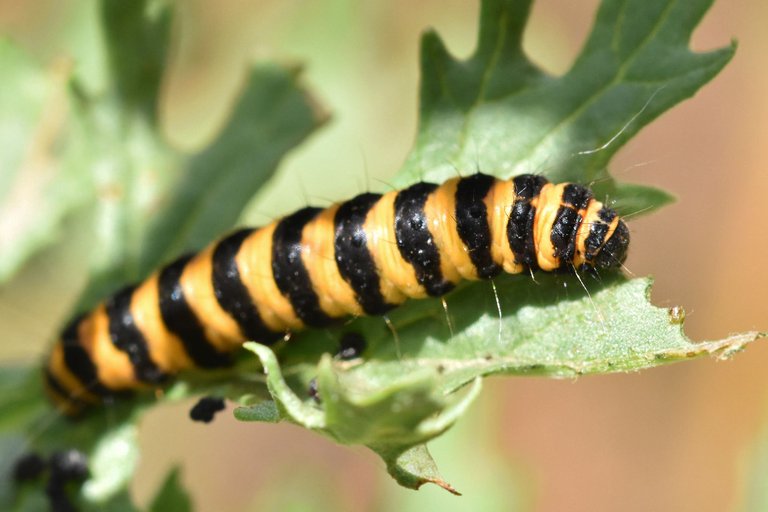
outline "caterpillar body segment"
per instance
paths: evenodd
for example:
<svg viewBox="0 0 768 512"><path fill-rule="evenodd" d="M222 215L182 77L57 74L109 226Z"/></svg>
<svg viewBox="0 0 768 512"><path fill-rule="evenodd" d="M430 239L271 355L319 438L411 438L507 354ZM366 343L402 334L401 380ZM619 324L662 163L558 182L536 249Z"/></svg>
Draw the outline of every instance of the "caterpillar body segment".
<svg viewBox="0 0 768 512"><path fill-rule="evenodd" d="M515 273L538 271L556 272L617 267L624 261L629 241L628 229L615 212L595 199L587 188L574 184L553 184L538 175L520 175L508 181L477 173L468 177L451 179L441 185L421 182L402 190L383 194L365 193L325 209L307 207L259 229L242 229L229 235L196 254L180 257L137 285L124 288L87 313L72 320L53 347L45 369L46 386L55 403L67 414L133 389L156 386L178 371L192 367L217 367L229 364L229 355L247 339L271 344L292 330L324 326L347 316L381 315L410 298L445 295L461 280L489 279L502 272Z"/></svg>

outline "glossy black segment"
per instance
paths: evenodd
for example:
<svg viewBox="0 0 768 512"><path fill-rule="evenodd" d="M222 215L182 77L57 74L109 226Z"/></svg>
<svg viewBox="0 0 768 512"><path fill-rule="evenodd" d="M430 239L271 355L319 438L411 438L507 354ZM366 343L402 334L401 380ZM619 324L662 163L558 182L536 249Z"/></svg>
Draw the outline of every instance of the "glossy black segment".
<svg viewBox="0 0 768 512"><path fill-rule="evenodd" d="M113 391L107 388L99 381L96 367L86 350L80 344L78 332L79 326L85 315L81 315L71 320L63 331L60 342L62 345L64 361L66 367L80 382L89 392L103 397L107 397L113 395Z"/></svg>
<svg viewBox="0 0 768 512"><path fill-rule="evenodd" d="M628 247L630 238L629 231L626 225L623 221L619 220L616 230L606 242L603 246L596 258L595 265L600 268L611 268L620 266L626 260Z"/></svg>
<svg viewBox="0 0 768 512"><path fill-rule="evenodd" d="M589 263L596 257L599 250L605 241L605 238L609 230L609 225L599 222L595 222L590 226L589 233L585 241L585 249L586 251L585 258Z"/></svg>
<svg viewBox="0 0 768 512"><path fill-rule="evenodd" d="M135 323L131 310L131 302L135 286L129 286L121 290L107 300L105 304L108 317L110 337L114 346L118 349L126 353L133 368L135 376L139 381L155 384L162 383L168 375L161 371L151 358L146 339Z"/></svg>
<svg viewBox="0 0 768 512"><path fill-rule="evenodd" d="M363 228L367 214L380 198L381 194L364 193L340 205L334 217L334 225L335 229L334 242L335 260L340 274L354 291L357 300L367 315L382 315L395 306L387 303L381 293L379 277L373 257L367 245L367 237Z"/></svg>
<svg viewBox="0 0 768 512"><path fill-rule="evenodd" d="M272 245L272 268L273 276L279 290L290 302L297 316L307 325L317 327L328 325L333 320L323 312L319 305L319 300L307 270L302 260L302 246L301 241L303 228L309 222L320 212L320 208L308 207L298 211L291 215L282 219L277 225L274 231Z"/></svg>
<svg viewBox="0 0 768 512"><path fill-rule="evenodd" d="M534 225L536 210L530 203L533 198L539 195L541 188L549 182L541 176L527 174L514 177L515 198L509 220L507 224L507 232L510 248L515 256L516 262L530 269L538 269L537 250L534 238Z"/></svg>
<svg viewBox="0 0 768 512"><path fill-rule="evenodd" d="M488 213L484 199L497 179L493 177L479 173L460 180L457 185L455 200L455 215L459 237L467 248L470 259L477 270L478 277L485 279L491 278L500 273L501 267L493 261L491 253L491 233L488 221Z"/></svg>
<svg viewBox="0 0 768 512"><path fill-rule="evenodd" d="M604 206L598 212L598 221L592 223L590 227L589 233L585 241L585 246L586 252L585 256L586 262L590 265L596 265L595 259L597 258L601 249L606 241L606 237L610 228L610 225L617 216L616 211Z"/></svg>
<svg viewBox="0 0 768 512"><path fill-rule="evenodd" d="M276 333L268 329L264 323L246 287L243 282L235 259L243 242L254 230L250 229L243 229L233 233L220 241L214 249L212 259L212 273L211 277L214 294L221 308L231 316L237 323L245 339L267 344L273 343L282 337L282 333Z"/></svg>
<svg viewBox="0 0 768 512"><path fill-rule="evenodd" d="M438 187L434 184L421 182L399 192L395 198L394 205L395 232L398 248L403 259L413 266L417 280L425 289L430 296L441 296L453 288L454 284L444 279L440 267L440 255L428 228L424 207L426 201L430 194Z"/></svg>
<svg viewBox="0 0 768 512"><path fill-rule="evenodd" d="M521 200L530 200L539 195L542 187L550 182L542 176L530 174L523 174L514 177L512 180L514 184L515 192L516 197Z"/></svg>
<svg viewBox="0 0 768 512"><path fill-rule="evenodd" d="M593 196L591 191L587 188L577 184L568 184L563 188L562 203L571 206L577 210L581 210L587 208L588 205Z"/></svg>
<svg viewBox="0 0 768 512"><path fill-rule="evenodd" d="M554 256L560 259L560 263L558 268L566 270L572 268L571 264L575 253L576 236L582 219L577 211L568 206L561 206L558 211L554 221L551 227L550 236L554 251Z"/></svg>
<svg viewBox="0 0 768 512"><path fill-rule="evenodd" d="M598 212L599 219L607 224L611 224L617 215L616 211L610 208L603 206Z"/></svg>
<svg viewBox="0 0 768 512"><path fill-rule="evenodd" d="M186 300L180 281L184 269L194 255L188 255L178 259L161 270L158 280L158 303L162 319L167 329L178 337L181 341L186 353L199 368L212 368L226 366L231 363L231 358L217 350L206 337L204 329L200 321Z"/></svg>

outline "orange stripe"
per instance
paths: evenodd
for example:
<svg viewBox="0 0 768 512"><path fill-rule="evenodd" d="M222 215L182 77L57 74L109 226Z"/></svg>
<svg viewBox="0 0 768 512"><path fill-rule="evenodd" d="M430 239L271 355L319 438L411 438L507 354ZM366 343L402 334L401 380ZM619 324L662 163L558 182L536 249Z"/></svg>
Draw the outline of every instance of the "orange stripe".
<svg viewBox="0 0 768 512"><path fill-rule="evenodd" d="M554 247L551 240L551 228L556 219L558 210L561 205L561 201L564 189L567 183L554 185L550 183L543 186L538 197L532 199L531 203L536 209L534 224L534 242L536 250L537 262L540 268L545 271L551 271L557 269L560 265L560 260L555 255Z"/></svg>
<svg viewBox="0 0 768 512"><path fill-rule="evenodd" d="M497 180L491 188L484 201L486 206L491 236L491 254L494 262L502 266L505 273L516 274L521 273L524 269L523 265L517 262L509 243L507 228L516 196L513 182L509 180Z"/></svg>
<svg viewBox="0 0 768 512"><path fill-rule="evenodd" d="M169 331L163 321L159 307L158 274L156 273L134 290L131 305L131 311L135 324L146 340L151 359L160 369L167 373L176 373L180 370L193 367L194 363L187 354L180 339Z"/></svg>
<svg viewBox="0 0 768 512"><path fill-rule="evenodd" d="M621 218L617 215L616 215L609 226L609 228L606 234L606 236L602 245L601 244L601 249L605 244L613 235L618 226L620 219Z"/></svg>
<svg viewBox="0 0 768 512"><path fill-rule="evenodd" d="M443 278L456 284L462 279L478 280L477 271L470 258L468 249L464 244L459 235L455 216L457 183L461 178L455 178L445 182L430 195L425 203L424 210L427 221L427 225L440 255L441 271Z"/></svg>
<svg viewBox="0 0 768 512"><path fill-rule="evenodd" d="M349 315L359 316L364 314L363 309L357 301L353 290L340 274L336 263L334 243L335 239L334 217L340 205L336 204L319 213L314 219L305 225L302 234L302 261L308 273L321 308L329 317L337 318Z"/></svg>
<svg viewBox="0 0 768 512"><path fill-rule="evenodd" d="M381 283L381 293L387 303L392 304L401 304L407 297L416 298L423 298L427 296L426 292L417 280L414 268L402 258L397 243L394 229L394 201L399 191L391 191L384 195L380 199L367 214L363 228L366 234L368 247L373 257Z"/></svg>
<svg viewBox="0 0 768 512"><path fill-rule="evenodd" d="M180 284L188 304L202 324L207 338L219 351L228 352L241 345L244 338L237 323L222 309L215 296L212 281L212 256L215 244L212 244L191 260L184 269L180 279Z"/></svg>
<svg viewBox="0 0 768 512"><path fill-rule="evenodd" d="M116 348L111 339L108 328L108 318L103 302L87 317L82 320L79 327L79 338L83 347L91 358L97 370L98 379L108 388L115 390L137 387L138 383L135 378L134 370L126 353Z"/></svg>
<svg viewBox="0 0 768 512"><path fill-rule="evenodd" d="M585 243L590 231L592 225L600 222L598 212L602 207L602 203L594 199L591 199L586 209L579 212L582 217L582 222L577 232L573 265L577 268L586 262L586 248Z"/></svg>
<svg viewBox="0 0 768 512"><path fill-rule="evenodd" d="M289 300L283 296L274 280L272 269L272 240L277 221L252 233L249 237L245 239L236 258L241 277L253 300L266 326L276 332L286 331L292 329L301 329L304 325L296 315Z"/></svg>

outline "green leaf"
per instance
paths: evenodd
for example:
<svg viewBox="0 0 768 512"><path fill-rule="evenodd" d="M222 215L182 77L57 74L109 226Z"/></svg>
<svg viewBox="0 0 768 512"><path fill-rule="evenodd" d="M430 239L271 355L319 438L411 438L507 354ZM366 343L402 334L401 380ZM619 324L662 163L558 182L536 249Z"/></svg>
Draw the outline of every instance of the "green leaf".
<svg viewBox="0 0 768 512"><path fill-rule="evenodd" d="M4 366L0 368L0 432L11 431L21 425L42 413L49 412L48 405L45 400L40 372L21 367Z"/></svg>
<svg viewBox="0 0 768 512"><path fill-rule="evenodd" d="M83 487L83 493L88 502L101 503L108 501L126 487L132 477L138 462L138 427L132 422L128 422L99 435L99 440L92 452L90 458L90 466L91 476L85 483Z"/></svg>
<svg viewBox="0 0 768 512"><path fill-rule="evenodd" d="M168 6L161 2L149 0L126 2L118 0L101 0L101 19L106 41L106 50L116 92L127 109L138 109L154 120L157 115L156 111L161 82L164 72L168 50L172 13Z"/></svg>
<svg viewBox="0 0 768 512"><path fill-rule="evenodd" d="M268 400L269 401L264 401L252 406L242 406L235 409L234 416L237 420L253 422L254 421L270 423L278 423L281 419L281 415L274 401Z"/></svg>
<svg viewBox="0 0 768 512"><path fill-rule="evenodd" d="M385 326L369 320L355 324L371 344L366 362L347 369L345 378L369 382L378 382L423 372L430 368L440 376L439 384L443 392L450 392L482 375L498 374L527 375L567 378L590 374L633 371L705 355L728 357L759 336L756 332L740 334L718 341L693 343L684 335L679 312L653 306L648 300L651 279L626 280L618 276L603 276L603 287L588 295L575 277L540 275L532 288L529 279L510 277L497 280L496 285L501 313L500 318L492 289L488 286L478 298L475 287L467 286L448 297L447 305L454 335L446 341L448 326L442 304L434 299L419 302L419 311L396 311L390 317L401 341L400 358L393 347L391 331Z"/></svg>
<svg viewBox="0 0 768 512"><path fill-rule="evenodd" d="M193 510L192 502L181 481L181 471L178 467L174 467L169 473L152 502L149 508L149 512L163 512L167 511L182 512Z"/></svg>
<svg viewBox="0 0 768 512"><path fill-rule="evenodd" d="M111 87L101 95L89 94L75 82L73 89L82 120L81 129L93 159L93 181L99 193L94 213L100 250L93 257L93 276L79 303L81 309L89 307L119 286L142 279L158 266L187 251L199 249L234 226L246 205L276 169L284 155L325 121L326 117L300 85L298 71L264 63L244 70L242 87L235 98L224 99L231 102L230 115L212 142L197 153L189 154L167 145L159 125L156 108L171 32L172 12L165 2L122 2L110 0L102 3L104 38L111 71Z"/></svg>
<svg viewBox="0 0 768 512"><path fill-rule="evenodd" d="M687 48L691 33L712 2L708 0L677 2L666 0L607 0L602 3L589 39L571 69L561 77L548 77L528 60L521 48L522 32L531 4L523 0L485 0L483 4L476 52L464 62L452 58L435 32L428 32L423 38L421 56L422 74L420 124L416 143L395 183L402 186L422 179L440 182L460 172L480 170L503 178L526 172L542 173L553 181L597 182L596 193L616 189L605 168L614 153L639 130L670 107L692 95L732 58L736 45L706 53L694 53ZM638 210L658 205L651 198L632 206ZM620 203L634 196L622 193L611 197Z"/></svg>
<svg viewBox="0 0 768 512"><path fill-rule="evenodd" d="M693 343L682 332L682 311L655 307L648 302L651 279L626 280L618 276L603 276L602 288L588 296L575 276L539 275L533 288L529 279L506 275L496 281L501 318L490 285L479 298L475 286L464 286L448 297L449 324L440 300L424 300L391 313L391 321L399 339L399 348L388 326L378 319L359 319L345 328L361 332L369 344L364 361L350 362L336 361L325 353L316 369L310 364L312 348L320 341L315 333L303 334L284 348L282 369L270 348L250 342L245 347L258 355L266 371L267 385L277 405L280 418L324 434L341 443L366 445L382 456L390 472L402 486L415 488L429 481L455 492L438 474L433 461L420 446L449 428L464 412L479 391L479 376L498 374L570 378L590 374L633 371L707 355L727 359L761 334L745 333L717 341ZM305 392L313 375L317 378L321 404L312 403ZM235 416L245 421L268 421L242 407ZM304 376L289 386L286 373L299 372ZM465 395L453 393L473 380L475 384ZM308 361L300 364L300 353Z"/></svg>
<svg viewBox="0 0 768 512"><path fill-rule="evenodd" d="M72 115L66 86L73 66L63 61L55 62L47 69L35 62L23 51L5 39L0 38L0 64L3 70L3 86L0 92L0 138L3 142L3 150L0 154L0 283L6 281L31 255L56 240L63 217L82 204L89 196L82 191L87 173L85 161L78 152L77 134L70 124Z"/></svg>
<svg viewBox="0 0 768 512"><path fill-rule="evenodd" d="M409 372L402 378L395 377L382 384L375 375L373 379L361 378L353 372L345 371L344 364L335 363L327 353L321 360L317 379L322 409L307 399L302 399L287 383L274 353L268 347L254 343L246 343L245 348L255 353L261 361L267 378L267 386L274 399L279 418L326 435L343 444L360 444L368 446L383 458L391 475L403 486L415 489L428 482L435 483L454 493L453 488L440 477L435 464L423 443L443 433L462 415L480 391L480 379L464 395L446 394L438 385L439 372L426 368L421 372ZM246 421L274 421L274 416L263 415L261 406L238 408L235 413L236 418Z"/></svg>
<svg viewBox="0 0 768 512"><path fill-rule="evenodd" d="M252 69L244 81L243 88L231 110L232 115L215 140L201 152L185 159L182 180L165 201L160 214L154 221L146 234L140 269L142 275L181 252L199 249L234 225L246 204L273 174L283 156L325 120L325 115L320 112L297 85L298 72L271 65L262 65Z"/></svg>
<svg viewBox="0 0 768 512"><path fill-rule="evenodd" d="M417 489L426 483L432 483L456 495L462 495L442 478L434 461L425 445L417 445L402 451L395 449L388 445L379 449L372 447L386 463L389 474L401 485L406 488Z"/></svg>

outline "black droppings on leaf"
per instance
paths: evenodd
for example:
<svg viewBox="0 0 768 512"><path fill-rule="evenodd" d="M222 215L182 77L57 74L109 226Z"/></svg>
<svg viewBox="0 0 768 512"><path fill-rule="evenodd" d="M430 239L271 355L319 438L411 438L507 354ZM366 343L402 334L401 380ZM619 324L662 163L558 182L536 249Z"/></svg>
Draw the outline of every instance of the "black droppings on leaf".
<svg viewBox="0 0 768 512"><path fill-rule="evenodd" d="M189 415L192 420L197 422L210 423L213 419L216 413L225 409L226 405L224 399L220 397L208 396L200 399L191 409Z"/></svg>

